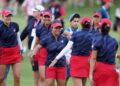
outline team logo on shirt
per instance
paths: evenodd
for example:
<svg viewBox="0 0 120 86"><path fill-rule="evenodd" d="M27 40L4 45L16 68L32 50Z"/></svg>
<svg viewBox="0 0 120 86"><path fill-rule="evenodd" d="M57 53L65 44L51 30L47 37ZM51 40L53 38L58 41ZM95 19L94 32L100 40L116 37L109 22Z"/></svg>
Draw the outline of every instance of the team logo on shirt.
<svg viewBox="0 0 120 86"><path fill-rule="evenodd" d="M13 32L16 32L15 28L14 30L13 28Z"/></svg>
<svg viewBox="0 0 120 86"><path fill-rule="evenodd" d="M61 43L64 43L63 39L62 41L61 39Z"/></svg>
<svg viewBox="0 0 120 86"><path fill-rule="evenodd" d="M94 45L90 46L93 48L94 48Z"/></svg>

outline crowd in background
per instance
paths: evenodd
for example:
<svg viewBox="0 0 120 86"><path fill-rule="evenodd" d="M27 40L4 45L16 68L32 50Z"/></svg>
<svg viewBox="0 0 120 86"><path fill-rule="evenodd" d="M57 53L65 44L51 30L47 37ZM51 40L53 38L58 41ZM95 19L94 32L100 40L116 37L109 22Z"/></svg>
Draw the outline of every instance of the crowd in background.
<svg viewBox="0 0 120 86"><path fill-rule="evenodd" d="M21 6L24 1L27 1L25 0L0 0L0 9L3 9L8 8L15 11L15 15L17 13L18 7L19 6ZM70 0L62 0L60 1L64 4L67 4L68 5L76 8L78 6L84 7L86 4L86 0L74 0L76 1ZM55 1L53 0L30 0L30 2L33 1L34 2L38 2L46 7L50 4L51 1ZM93 7L95 3L96 4L101 4L101 0L88 0L89 4L89 6Z"/></svg>

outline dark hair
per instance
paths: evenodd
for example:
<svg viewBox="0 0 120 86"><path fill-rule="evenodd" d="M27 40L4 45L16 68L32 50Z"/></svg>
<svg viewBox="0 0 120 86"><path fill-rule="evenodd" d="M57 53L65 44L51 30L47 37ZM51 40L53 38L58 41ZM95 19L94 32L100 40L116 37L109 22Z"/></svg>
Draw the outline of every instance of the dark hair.
<svg viewBox="0 0 120 86"><path fill-rule="evenodd" d="M91 26L90 22L86 21L85 22L82 26L84 28L90 28Z"/></svg>
<svg viewBox="0 0 120 86"><path fill-rule="evenodd" d="M77 12L76 14L74 14L70 20L70 22L73 21L74 18L80 18L80 16Z"/></svg>
<svg viewBox="0 0 120 86"><path fill-rule="evenodd" d="M101 5L105 5L106 3L106 1L102 0L101 1Z"/></svg>
<svg viewBox="0 0 120 86"><path fill-rule="evenodd" d="M61 21L56 19L56 20L53 21L53 23L61 23Z"/></svg>
<svg viewBox="0 0 120 86"><path fill-rule="evenodd" d="M51 23L61 23L62 24L61 21L56 19L57 20L55 20ZM64 33L64 29L65 28L61 29L61 33L59 34L63 34ZM62 26L62 27L63 27L64 26Z"/></svg>
<svg viewBox="0 0 120 86"><path fill-rule="evenodd" d="M107 35L108 34L110 30L110 26L106 26L108 25L105 23L101 26L101 31L102 35Z"/></svg>
<svg viewBox="0 0 120 86"><path fill-rule="evenodd" d="M105 5L107 3L103 1L102 0L101 5Z"/></svg>

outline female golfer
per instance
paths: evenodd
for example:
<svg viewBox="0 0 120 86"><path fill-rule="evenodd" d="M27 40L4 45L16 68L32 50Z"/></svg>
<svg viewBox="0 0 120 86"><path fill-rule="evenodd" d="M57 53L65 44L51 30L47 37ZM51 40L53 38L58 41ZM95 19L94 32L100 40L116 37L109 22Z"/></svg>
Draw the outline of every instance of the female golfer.
<svg viewBox="0 0 120 86"><path fill-rule="evenodd" d="M89 66L90 68L89 61L90 56L92 41L92 37L90 32L89 32L91 25L91 19L89 17L85 16L86 17L83 17L82 21L81 19L82 30L75 33L74 32L70 40L67 45L56 57L52 62L50 65L50 67L51 67L57 63L60 58L64 55L65 55L66 52L68 52L68 50L72 48L72 51L70 61L70 73L73 79L74 85L75 86L84 86L86 85L86 81L89 76Z"/></svg>
<svg viewBox="0 0 120 86"><path fill-rule="evenodd" d="M109 33L111 26L111 21L108 19L102 19L100 24L101 35L95 39L92 45L92 56L90 62L90 75L89 75L92 85L97 86L119 86L118 83L118 75L116 71L115 70L115 59L116 53L118 46L118 44L116 40L109 35Z"/></svg>
<svg viewBox="0 0 120 86"><path fill-rule="evenodd" d="M8 10L3 10L1 14L2 14L2 18L3 20L0 24L0 86L2 86L1 83L3 83L5 77L7 66L9 63L12 66L14 79L14 86L20 86L20 71L21 67L20 69L21 54L20 50L22 49L21 41L19 35L19 27L17 23L11 21L12 13Z"/></svg>

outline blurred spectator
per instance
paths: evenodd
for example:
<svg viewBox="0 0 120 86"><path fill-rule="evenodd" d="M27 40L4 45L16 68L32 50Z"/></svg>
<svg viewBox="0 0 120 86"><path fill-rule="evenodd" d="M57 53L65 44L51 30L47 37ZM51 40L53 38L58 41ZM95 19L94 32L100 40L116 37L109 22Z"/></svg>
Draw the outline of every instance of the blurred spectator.
<svg viewBox="0 0 120 86"><path fill-rule="evenodd" d="M94 0L89 0L89 4L92 8L94 5Z"/></svg>
<svg viewBox="0 0 120 86"><path fill-rule="evenodd" d="M67 0L67 2L70 8L71 7L72 7L73 4L71 3L74 1L70 0Z"/></svg>
<svg viewBox="0 0 120 86"><path fill-rule="evenodd" d="M20 6L21 4L22 6L22 4L24 0L17 0Z"/></svg>
<svg viewBox="0 0 120 86"><path fill-rule="evenodd" d="M84 7L85 5L85 0L76 0L76 2L75 6L77 6L80 5L78 6ZM89 0L89 4L92 8L94 4L94 0ZM76 5L76 4L77 4L77 5Z"/></svg>
<svg viewBox="0 0 120 86"><path fill-rule="evenodd" d="M86 0L73 0L75 1L71 0L67 0L69 7L72 7L77 8L78 6L83 7L84 7L86 3L85 4ZM89 2L89 6L93 7L94 6L95 0L88 0ZM100 0L97 0L96 2L100 3Z"/></svg>
<svg viewBox="0 0 120 86"><path fill-rule="evenodd" d="M10 0L8 7L12 12L14 15L17 14L18 8L18 0Z"/></svg>
<svg viewBox="0 0 120 86"><path fill-rule="evenodd" d="M34 8L38 5L41 5L42 4L42 0L24 0L23 4L22 5L22 9L26 20L28 21L32 18L34 17L31 15L33 15L32 8Z"/></svg>
<svg viewBox="0 0 120 86"><path fill-rule="evenodd" d="M85 0L73 0L75 1L71 0L67 0L69 7L72 7L77 8L79 6L77 5L84 6L85 2Z"/></svg>
<svg viewBox="0 0 120 86"><path fill-rule="evenodd" d="M85 4L85 0L75 0L79 2L75 2L80 6L83 7Z"/></svg>
<svg viewBox="0 0 120 86"><path fill-rule="evenodd" d="M48 8L48 4L50 3L50 0L42 0L42 5L46 8Z"/></svg>
<svg viewBox="0 0 120 86"><path fill-rule="evenodd" d="M7 9L8 5L8 4L10 0L0 0L0 8L1 10L6 9Z"/></svg>
<svg viewBox="0 0 120 86"><path fill-rule="evenodd" d="M117 31L119 35L120 38L120 8L118 8L116 9L115 18L114 27L113 27L115 31ZM119 41L119 43L120 43L120 42Z"/></svg>
<svg viewBox="0 0 120 86"><path fill-rule="evenodd" d="M17 12L18 6L18 1L16 0L0 0L0 6L1 10L6 9L12 10L10 11L14 14L18 13Z"/></svg>
<svg viewBox="0 0 120 86"><path fill-rule="evenodd" d="M61 4L65 7L64 8L68 7L67 4L69 2L66 2L70 0L60 0Z"/></svg>
<svg viewBox="0 0 120 86"><path fill-rule="evenodd" d="M6 8L8 7L11 0L3 0L4 2L4 7L5 5L4 9L8 9Z"/></svg>
<svg viewBox="0 0 120 86"><path fill-rule="evenodd" d="M67 0L69 7L70 7L74 8L72 7L77 8L79 6L83 7L85 4L85 0L73 0L75 1L71 0Z"/></svg>
<svg viewBox="0 0 120 86"><path fill-rule="evenodd" d="M110 13L110 8L113 2L113 0L102 0L102 6L100 7L99 12L101 12L102 16L102 18L110 18L110 14L109 11Z"/></svg>
<svg viewBox="0 0 120 86"><path fill-rule="evenodd" d="M3 0L0 0L0 12L3 8Z"/></svg>
<svg viewBox="0 0 120 86"><path fill-rule="evenodd" d="M64 28L64 20L65 14L65 10L64 6L60 3L60 0L51 0L51 3L48 9L51 11L54 16L54 19L60 20Z"/></svg>

